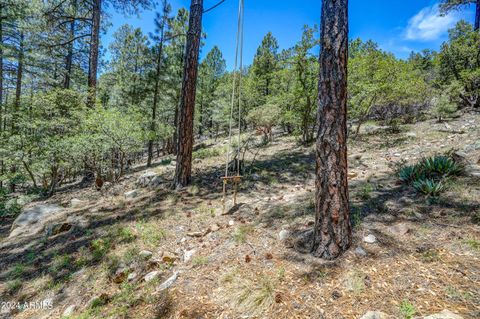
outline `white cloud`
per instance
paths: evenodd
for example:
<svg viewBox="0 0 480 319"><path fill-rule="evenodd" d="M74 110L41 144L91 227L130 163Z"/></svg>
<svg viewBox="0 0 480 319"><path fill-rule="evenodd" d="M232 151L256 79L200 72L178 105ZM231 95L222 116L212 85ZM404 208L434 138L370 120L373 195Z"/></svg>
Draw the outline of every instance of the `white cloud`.
<svg viewBox="0 0 480 319"><path fill-rule="evenodd" d="M434 6L424 8L410 19L404 35L405 39L410 40L429 41L438 39L454 26L459 19L458 13L453 12L443 16L440 15L438 5L432 5Z"/></svg>

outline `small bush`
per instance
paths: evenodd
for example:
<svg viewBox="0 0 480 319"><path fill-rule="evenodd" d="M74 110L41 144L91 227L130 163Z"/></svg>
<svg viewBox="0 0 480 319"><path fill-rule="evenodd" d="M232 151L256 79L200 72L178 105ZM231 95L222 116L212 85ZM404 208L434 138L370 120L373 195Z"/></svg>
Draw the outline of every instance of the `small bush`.
<svg viewBox="0 0 480 319"><path fill-rule="evenodd" d="M404 319L411 319L416 314L416 310L414 306L407 300L403 300L401 304L400 305L400 309L399 309L401 314Z"/></svg>
<svg viewBox="0 0 480 319"><path fill-rule="evenodd" d="M435 156L423 159L420 163L420 169L427 177L432 178L440 178L448 176L457 176L461 174L464 169L451 158L443 155L440 156Z"/></svg>

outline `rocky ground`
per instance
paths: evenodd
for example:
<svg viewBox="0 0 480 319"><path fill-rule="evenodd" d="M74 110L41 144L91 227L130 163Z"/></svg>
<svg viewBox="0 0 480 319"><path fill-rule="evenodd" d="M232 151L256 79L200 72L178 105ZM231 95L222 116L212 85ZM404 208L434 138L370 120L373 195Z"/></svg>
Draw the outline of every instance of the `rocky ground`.
<svg viewBox="0 0 480 319"><path fill-rule="evenodd" d="M337 261L329 262L316 259L304 253L297 239L309 232L313 225L314 165L313 147L299 146L293 138L279 136L271 143L249 153L245 175L238 194L238 205L232 209L232 193L228 195L227 212L222 211L222 182L225 142L205 141L205 147L195 153L193 186L179 192L170 191L169 186L175 165L167 158L161 158L149 172L141 165L117 185L108 185L100 192L90 189L66 189L45 202L32 202L26 206L20 218L4 218L0 230L0 285L1 317L10 318L376 318L480 318L480 117L478 113L464 115L442 124L432 120L404 126L398 130L367 124L359 138L349 142L349 171L352 220L354 227L354 246ZM425 156L453 151L467 166L466 174L449 182L448 189L438 198L428 198L399 183L395 171L403 163L413 163Z"/></svg>

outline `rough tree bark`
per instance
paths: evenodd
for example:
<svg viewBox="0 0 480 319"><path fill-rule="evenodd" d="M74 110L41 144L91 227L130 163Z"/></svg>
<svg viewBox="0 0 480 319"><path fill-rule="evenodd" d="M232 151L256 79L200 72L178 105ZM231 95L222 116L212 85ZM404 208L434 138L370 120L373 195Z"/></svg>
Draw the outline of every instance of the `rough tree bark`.
<svg viewBox="0 0 480 319"><path fill-rule="evenodd" d="M351 227L349 216L348 185L347 174L347 149L346 142L347 132L346 117L347 83L348 39L348 0L322 0L320 69L319 80L319 99L318 120L319 124L316 148L316 212L312 250L314 256L330 260L335 258L348 249L352 242Z"/></svg>
<svg viewBox="0 0 480 319"><path fill-rule="evenodd" d="M189 28L187 35L186 51L186 57L184 63L184 70L179 114L177 162L174 183L174 187L178 189L188 185L191 180L193 137L194 110L195 102L199 52L202 24L203 4L203 0L192 0L190 9Z"/></svg>
<svg viewBox="0 0 480 319"><path fill-rule="evenodd" d="M95 105L96 98L97 78L98 64L100 32L100 24L101 14L102 0L94 0L92 10L92 26L91 33L90 50L89 61L88 84L88 96L87 103L88 107L93 108Z"/></svg>
<svg viewBox="0 0 480 319"><path fill-rule="evenodd" d="M0 135L2 134L4 125L3 124L3 8L1 4L0 7ZM3 175L4 173L4 164L3 160L4 159L0 160L0 174ZM3 181L0 180L0 189L4 188L3 187Z"/></svg>

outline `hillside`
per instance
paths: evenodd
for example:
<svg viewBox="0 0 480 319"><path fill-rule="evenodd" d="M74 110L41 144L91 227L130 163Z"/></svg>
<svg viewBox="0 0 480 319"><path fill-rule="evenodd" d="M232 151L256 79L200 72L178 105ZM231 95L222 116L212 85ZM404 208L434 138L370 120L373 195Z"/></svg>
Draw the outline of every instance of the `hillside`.
<svg viewBox="0 0 480 319"><path fill-rule="evenodd" d="M314 221L315 162L313 146L300 146L294 137L276 134L271 143L253 148L246 158L246 171L238 195L238 207L222 214L222 181L225 140L206 140L194 154L193 185L179 192L169 190L175 167L170 156L159 158L150 171L142 164L135 167L116 185L106 184L100 192L92 188L65 187L46 201L34 201L23 208L28 211L40 207L54 208L50 217L15 226L17 234L10 234L14 217L2 220L0 254L0 299L2 303L2 318L214 318L361 318L423 318L447 310L460 315L428 318L479 318L480 311L480 114L472 112L443 123L432 120L391 128L367 122L358 138L349 140L349 186L354 243L350 250L333 262L322 261L307 254L301 240L310 234ZM396 171L403 164L416 162L424 157L451 152L467 167L464 174L448 181L447 190L438 197L427 197L400 183ZM36 302L21 310L4 303L9 301Z"/></svg>

